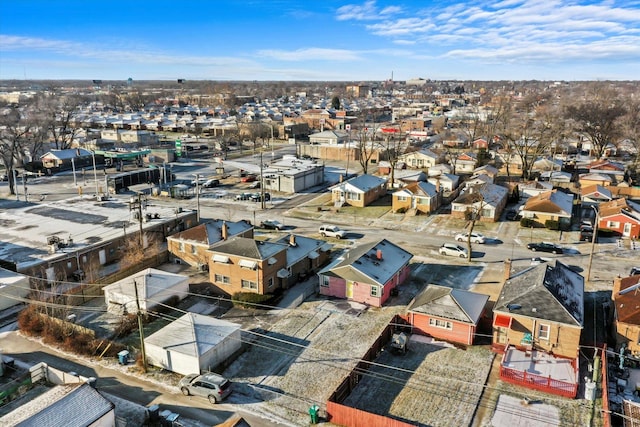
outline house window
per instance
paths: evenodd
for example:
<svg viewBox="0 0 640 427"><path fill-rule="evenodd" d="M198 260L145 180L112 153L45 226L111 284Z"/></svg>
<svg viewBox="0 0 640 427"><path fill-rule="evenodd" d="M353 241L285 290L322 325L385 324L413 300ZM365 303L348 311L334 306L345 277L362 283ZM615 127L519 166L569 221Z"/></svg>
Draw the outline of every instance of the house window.
<svg viewBox="0 0 640 427"><path fill-rule="evenodd" d="M180 252L184 252L184 244L183 242L179 242L179 250Z"/></svg>
<svg viewBox="0 0 640 427"><path fill-rule="evenodd" d="M268 288L272 288L274 284L274 282L273 278L269 278L268 281Z"/></svg>
<svg viewBox="0 0 640 427"><path fill-rule="evenodd" d="M328 287L329 285L329 277L327 276L320 276L320 286Z"/></svg>
<svg viewBox="0 0 640 427"><path fill-rule="evenodd" d="M196 254L197 252L197 247L195 245L191 245L191 252L192 254Z"/></svg>
<svg viewBox="0 0 640 427"><path fill-rule="evenodd" d="M375 286L371 286L370 291L371 296L374 297L379 297L379 287L374 285Z"/></svg>
<svg viewBox="0 0 640 427"><path fill-rule="evenodd" d="M617 229L620 227L620 223L616 221L607 221L607 228L616 229Z"/></svg>
<svg viewBox="0 0 640 427"><path fill-rule="evenodd" d="M345 198L348 200L361 200L361 194L359 193L352 192L348 191L347 193L346 191Z"/></svg>
<svg viewBox="0 0 640 427"><path fill-rule="evenodd" d="M549 340L550 334L550 325L546 324L540 324L539 327L538 334L538 338L542 340Z"/></svg>
<svg viewBox="0 0 640 427"><path fill-rule="evenodd" d="M429 325L435 327L445 329L452 330L452 323L448 321L445 321L440 319L430 318L429 321Z"/></svg>
<svg viewBox="0 0 640 427"><path fill-rule="evenodd" d="M257 290L258 288L257 283L252 281L244 280L244 278L241 282L241 284L242 288L246 289Z"/></svg>
<svg viewBox="0 0 640 427"><path fill-rule="evenodd" d="M214 277L214 281L217 283L229 284L230 282L230 277L219 274L215 274Z"/></svg>
<svg viewBox="0 0 640 427"><path fill-rule="evenodd" d="M398 196L397 200L401 202L407 201L408 198L405 196Z"/></svg>

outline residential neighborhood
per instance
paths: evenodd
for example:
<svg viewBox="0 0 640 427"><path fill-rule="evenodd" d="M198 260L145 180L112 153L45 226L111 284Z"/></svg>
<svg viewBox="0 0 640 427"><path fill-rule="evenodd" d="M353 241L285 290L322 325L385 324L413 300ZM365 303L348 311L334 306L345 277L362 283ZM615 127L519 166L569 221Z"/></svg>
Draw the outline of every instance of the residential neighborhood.
<svg viewBox="0 0 640 427"><path fill-rule="evenodd" d="M422 425L511 426L535 420L531 425L630 426L640 422L640 308L637 304L640 279L640 176L638 145L588 143L588 131L568 127L562 141L515 131L511 120L500 129L470 113L481 108L489 117L503 97L514 104L514 117L537 117L525 94L536 94L540 103L577 92L583 83L523 84L516 89L483 89L460 82L459 93L401 82L387 81L345 85L333 83L332 95L292 85L286 97L255 94L247 96L239 84L234 105L224 103L224 96L203 98L198 86L165 94L133 82L118 89L150 95L143 107L116 108L98 95L115 87L88 82L73 91L90 95L47 129L52 136L66 126L64 145L49 137L38 147L9 125L0 126L1 141L20 140L11 161L3 160L0 194L0 420L13 425L48 425L48 414L64 412L66 420L83 418L82 425L272 425L403 426ZM3 115L25 114L38 90L4 91L0 96L22 101L2 104Z"/></svg>

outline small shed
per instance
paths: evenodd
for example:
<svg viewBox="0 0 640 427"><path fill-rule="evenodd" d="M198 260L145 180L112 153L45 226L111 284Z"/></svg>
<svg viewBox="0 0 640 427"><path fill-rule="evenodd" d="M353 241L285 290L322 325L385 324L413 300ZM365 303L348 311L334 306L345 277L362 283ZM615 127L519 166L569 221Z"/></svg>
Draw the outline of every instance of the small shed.
<svg viewBox="0 0 640 427"><path fill-rule="evenodd" d="M167 370L185 375L210 371L227 361L230 357L241 349L241 332L240 325L220 319L194 313L187 313L145 339L145 344L147 360L150 364Z"/></svg>
<svg viewBox="0 0 640 427"><path fill-rule="evenodd" d="M138 308L136 301L136 286L140 310L145 311L151 309L160 303L164 303L171 298L182 300L189 292L189 277L156 269L149 268L103 288L108 311L117 314L136 313Z"/></svg>

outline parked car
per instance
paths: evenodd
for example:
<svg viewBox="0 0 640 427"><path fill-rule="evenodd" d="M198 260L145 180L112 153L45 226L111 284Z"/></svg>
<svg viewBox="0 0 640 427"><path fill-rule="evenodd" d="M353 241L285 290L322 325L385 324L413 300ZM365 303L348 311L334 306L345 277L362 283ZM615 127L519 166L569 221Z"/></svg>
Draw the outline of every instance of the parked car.
<svg viewBox="0 0 640 427"><path fill-rule="evenodd" d="M0 174L0 181L8 181L8 175L6 174Z"/></svg>
<svg viewBox="0 0 640 427"><path fill-rule="evenodd" d="M545 242L540 242L538 243L531 243L527 244L527 248L534 252L538 251L542 252L546 252L556 254L563 254L563 248L553 243Z"/></svg>
<svg viewBox="0 0 640 427"><path fill-rule="evenodd" d="M284 224L276 220L265 220L260 223L261 228L270 229L274 229L279 231L285 228Z"/></svg>
<svg viewBox="0 0 640 427"><path fill-rule="evenodd" d="M468 253L467 249L459 245L451 243L443 243L438 252L442 255L453 256L457 256L461 258L466 258Z"/></svg>
<svg viewBox="0 0 640 427"><path fill-rule="evenodd" d="M474 232L472 232L470 238L471 243L473 243L484 244L485 242L486 237L480 233ZM465 241L465 242L469 240L469 234L470 233L466 232L464 233L460 233L456 234L455 239L456 240L460 242Z"/></svg>
<svg viewBox="0 0 640 427"><path fill-rule="evenodd" d="M630 271L630 276L636 275L640 275L640 266L636 267L632 267Z"/></svg>
<svg viewBox="0 0 640 427"><path fill-rule="evenodd" d="M512 209L512 210L507 211L505 218L510 221L519 220L520 218L520 217L519 213L515 210Z"/></svg>
<svg viewBox="0 0 640 427"><path fill-rule="evenodd" d="M231 392L231 382L225 378L219 375L211 373L201 375L197 374L190 374L181 379L179 383L179 387L182 393L186 396L192 395L197 396L207 397L211 404L218 403L227 397Z"/></svg>
<svg viewBox="0 0 640 427"><path fill-rule="evenodd" d="M220 185L220 183L219 179L210 179L206 181L201 185L205 188L211 188L216 187Z"/></svg>
<svg viewBox="0 0 640 427"><path fill-rule="evenodd" d="M253 193L250 198L250 200L256 202L260 202L262 199L262 194L258 192L259 193ZM271 198L270 193L265 192L264 195L264 200L267 201L271 200Z"/></svg>
<svg viewBox="0 0 640 427"><path fill-rule="evenodd" d="M256 189L261 187L261 182L257 180L255 181L249 185L249 188L252 189Z"/></svg>
<svg viewBox="0 0 640 427"><path fill-rule="evenodd" d="M344 238L347 232L334 225L323 225L319 227L319 233L320 233L322 237L330 237L340 239Z"/></svg>
<svg viewBox="0 0 640 427"><path fill-rule="evenodd" d="M585 228L580 230L580 234L579 239L581 241L586 241L591 242L594 237L594 230L591 228ZM598 240L597 234L595 237L595 242L599 241Z"/></svg>
<svg viewBox="0 0 640 427"><path fill-rule="evenodd" d="M257 176L252 174L249 174L241 178L241 182L245 182L245 183L257 181Z"/></svg>
<svg viewBox="0 0 640 427"><path fill-rule="evenodd" d="M250 200L253 194L251 193L241 193L236 195L235 200Z"/></svg>

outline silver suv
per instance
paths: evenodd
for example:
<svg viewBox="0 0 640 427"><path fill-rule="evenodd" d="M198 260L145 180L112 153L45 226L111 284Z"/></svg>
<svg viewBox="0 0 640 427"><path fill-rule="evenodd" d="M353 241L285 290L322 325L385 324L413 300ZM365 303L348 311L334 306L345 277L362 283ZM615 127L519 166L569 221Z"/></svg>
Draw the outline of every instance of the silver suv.
<svg viewBox="0 0 640 427"><path fill-rule="evenodd" d="M201 374L191 374L184 377L179 383L180 391L186 396L192 395L197 396L207 397L210 403L214 404L219 402L226 398L231 392L230 381L219 375L213 373Z"/></svg>
<svg viewBox="0 0 640 427"><path fill-rule="evenodd" d="M332 225L323 225L319 227L319 233L320 233L322 237L331 237L335 238L340 239L344 238L347 232L343 230L336 226Z"/></svg>

